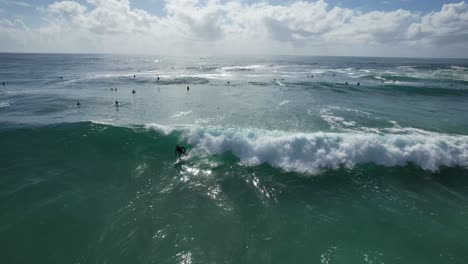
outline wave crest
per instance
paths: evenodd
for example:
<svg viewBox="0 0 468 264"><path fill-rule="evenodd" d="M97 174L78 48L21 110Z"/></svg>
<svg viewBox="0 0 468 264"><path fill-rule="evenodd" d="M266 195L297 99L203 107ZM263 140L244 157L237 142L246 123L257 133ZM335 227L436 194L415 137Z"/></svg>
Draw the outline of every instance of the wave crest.
<svg viewBox="0 0 468 264"><path fill-rule="evenodd" d="M317 173L325 169L335 169L343 167L351 168L358 164L373 163L384 166L404 166L411 162L425 170L436 171L442 166L468 166L468 136L453 136L428 132L428 135L386 135L355 133L291 133L253 129L219 129L193 128L185 130L182 134L185 140L195 148L198 153L204 153L210 155L229 152L239 158L241 163L248 166L254 166L266 163L272 166L286 170L304 173ZM168 133L167 127L160 132Z"/></svg>

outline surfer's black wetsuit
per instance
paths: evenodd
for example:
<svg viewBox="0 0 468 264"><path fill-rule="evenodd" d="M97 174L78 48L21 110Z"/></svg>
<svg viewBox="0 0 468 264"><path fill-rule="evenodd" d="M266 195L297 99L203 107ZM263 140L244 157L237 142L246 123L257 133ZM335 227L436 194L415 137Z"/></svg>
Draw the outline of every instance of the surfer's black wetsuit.
<svg viewBox="0 0 468 264"><path fill-rule="evenodd" d="M175 154L178 155L179 159L181 158L181 155L187 155L185 147L180 147L178 144L175 149Z"/></svg>

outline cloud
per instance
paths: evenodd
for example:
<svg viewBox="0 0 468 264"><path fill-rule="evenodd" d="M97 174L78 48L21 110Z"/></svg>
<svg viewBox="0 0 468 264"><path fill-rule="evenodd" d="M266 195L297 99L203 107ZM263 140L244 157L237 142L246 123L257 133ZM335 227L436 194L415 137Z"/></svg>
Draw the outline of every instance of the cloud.
<svg viewBox="0 0 468 264"><path fill-rule="evenodd" d="M405 10L397 10L386 12L375 11L363 12L354 9L330 6L325 0L319 0L314 2L296 1L281 5L275 5L264 1L252 3L246 1L212 0L165 0L165 14L160 16L153 15L144 10L133 8L129 0L87 0L87 6L74 1L62 1L51 4L41 14L45 24L38 26L26 25L20 20L1 19L0 37L8 41L0 46L1 51L22 51L26 50L68 52L124 52L192 54L197 53L210 54L217 53L257 53L335 55L431 56L435 50L439 50L438 56L456 56L461 53L465 55L468 42L468 5L464 2L443 5L440 11L426 14L415 13Z"/></svg>
<svg viewBox="0 0 468 264"><path fill-rule="evenodd" d="M31 4L27 3L28 2L18 1L2 0L0 0L0 4L6 5L9 6L17 6L27 8L27 7L31 7Z"/></svg>
<svg viewBox="0 0 468 264"><path fill-rule="evenodd" d="M440 12L433 12L422 17L420 21L411 25L408 30L408 37L413 40L423 40L438 45L461 44L465 45L468 44L468 5L463 2L452 4L445 4Z"/></svg>

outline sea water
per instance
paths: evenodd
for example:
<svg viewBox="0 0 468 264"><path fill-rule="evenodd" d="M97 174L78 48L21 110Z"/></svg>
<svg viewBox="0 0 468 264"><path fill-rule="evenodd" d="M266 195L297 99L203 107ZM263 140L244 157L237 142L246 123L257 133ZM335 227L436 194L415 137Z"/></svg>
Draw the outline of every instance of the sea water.
<svg viewBox="0 0 468 264"><path fill-rule="evenodd" d="M118 55L0 54L0 104L0 263L467 263L468 256L468 59L431 59L281 56L271 57L182 57ZM178 163L174 150L177 143L189 149L188 156Z"/></svg>

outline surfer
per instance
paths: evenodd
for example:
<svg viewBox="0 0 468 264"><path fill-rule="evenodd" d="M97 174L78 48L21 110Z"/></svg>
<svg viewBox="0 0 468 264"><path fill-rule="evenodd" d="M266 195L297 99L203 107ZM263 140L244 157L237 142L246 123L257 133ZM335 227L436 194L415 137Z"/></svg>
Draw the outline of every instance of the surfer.
<svg viewBox="0 0 468 264"><path fill-rule="evenodd" d="M78 100L76 104L79 108L80 105L80 102Z"/></svg>
<svg viewBox="0 0 468 264"><path fill-rule="evenodd" d="M136 78L136 75L133 75L133 78Z"/></svg>
<svg viewBox="0 0 468 264"><path fill-rule="evenodd" d="M184 147L182 147L178 145L176 145L175 151L175 155L178 155L179 160L180 160L182 155L187 155L186 148Z"/></svg>
<svg viewBox="0 0 468 264"><path fill-rule="evenodd" d="M188 92L190 89L190 87L188 85L186 89L187 89Z"/></svg>
<svg viewBox="0 0 468 264"><path fill-rule="evenodd" d="M230 81L227 81L228 86L230 83Z"/></svg>
<svg viewBox="0 0 468 264"><path fill-rule="evenodd" d="M116 100L114 105L115 107L119 107L119 102Z"/></svg>
<svg viewBox="0 0 468 264"><path fill-rule="evenodd" d="M137 92L134 90L132 90L132 94L135 94Z"/></svg>
<svg viewBox="0 0 468 264"><path fill-rule="evenodd" d="M1 84L4 86L7 84L4 82Z"/></svg>

